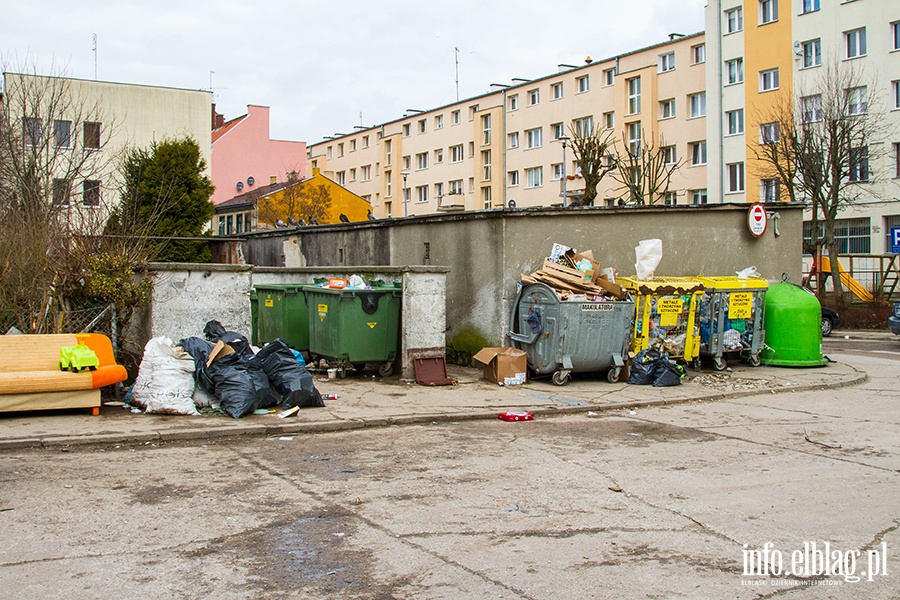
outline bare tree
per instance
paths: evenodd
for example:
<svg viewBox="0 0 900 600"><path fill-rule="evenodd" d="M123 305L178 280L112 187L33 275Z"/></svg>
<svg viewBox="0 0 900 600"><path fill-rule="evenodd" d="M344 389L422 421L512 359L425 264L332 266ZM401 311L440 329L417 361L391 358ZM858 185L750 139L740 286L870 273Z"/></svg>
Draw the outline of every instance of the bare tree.
<svg viewBox="0 0 900 600"><path fill-rule="evenodd" d="M624 152L618 156L613 177L620 185L618 189L627 193L631 202L639 205L654 204L663 199L668 192L672 174L683 164L677 160L674 147L666 145L662 135L658 146L646 140L646 133L642 128L640 140L628 140L623 133Z"/></svg>
<svg viewBox="0 0 900 600"><path fill-rule="evenodd" d="M582 201L582 205L591 205L598 194L597 187L603 178L615 169L615 164L610 158L614 143L612 130L604 131L598 126L583 127L573 124L569 126L572 148L575 155L575 162L585 183L585 192Z"/></svg>
<svg viewBox="0 0 900 600"><path fill-rule="evenodd" d="M764 182L777 182L775 196L784 194L792 201L810 202L812 214L812 240L807 250L818 253L822 248L828 251L834 291L839 304L846 303L840 279L835 223L840 211L869 193L869 186L877 182L879 175L871 166L879 163L876 155L881 152L888 133L877 96L869 92L875 88L859 69L838 60L832 60L821 72L820 76L810 88L797 90L794 100L785 99L757 117L760 124L760 138L749 145L758 160L759 175ZM825 287L819 284L817 291L821 296Z"/></svg>
<svg viewBox="0 0 900 600"><path fill-rule="evenodd" d="M284 189L264 200L258 208L259 221L273 225L279 220L287 222L289 218L300 222L304 220L312 222L325 222L331 208L332 200L329 189L323 184L314 185L310 182L300 180L296 172L290 172L288 176L288 180Z"/></svg>

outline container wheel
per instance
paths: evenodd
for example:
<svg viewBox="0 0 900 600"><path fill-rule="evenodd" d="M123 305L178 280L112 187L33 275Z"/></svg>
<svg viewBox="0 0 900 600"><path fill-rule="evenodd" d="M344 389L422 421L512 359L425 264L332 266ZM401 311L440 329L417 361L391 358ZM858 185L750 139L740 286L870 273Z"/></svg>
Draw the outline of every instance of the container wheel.
<svg viewBox="0 0 900 600"><path fill-rule="evenodd" d="M727 367L727 362L724 358L720 357L715 357L713 361L715 370L718 371L724 371Z"/></svg>
<svg viewBox="0 0 900 600"><path fill-rule="evenodd" d="M613 383L618 383L621 372L621 368L613 368L608 371L607 376L608 382Z"/></svg>
<svg viewBox="0 0 900 600"><path fill-rule="evenodd" d="M338 369L337 374L340 379L345 379L346 375L346 367L341 365Z"/></svg>
<svg viewBox="0 0 900 600"><path fill-rule="evenodd" d="M758 354L755 354L748 357L748 363L753 367L757 367L761 365L761 360Z"/></svg>
<svg viewBox="0 0 900 600"><path fill-rule="evenodd" d="M383 362L379 367L378 371L379 375L383 377L387 377L391 375L393 370L393 362Z"/></svg>
<svg viewBox="0 0 900 600"><path fill-rule="evenodd" d="M569 379L569 374L562 371L557 371L553 373L551 380L553 384L559 386L563 386L567 384Z"/></svg>

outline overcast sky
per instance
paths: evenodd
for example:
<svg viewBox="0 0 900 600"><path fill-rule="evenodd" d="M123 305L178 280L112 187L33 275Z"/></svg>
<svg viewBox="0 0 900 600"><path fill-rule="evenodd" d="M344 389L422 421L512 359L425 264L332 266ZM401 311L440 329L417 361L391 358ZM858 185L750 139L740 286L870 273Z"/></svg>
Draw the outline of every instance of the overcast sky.
<svg viewBox="0 0 900 600"><path fill-rule="evenodd" d="M535 78L556 72L558 63L580 65L588 55L597 60L667 40L668 33L694 33L704 29L704 0L387 0L197 0L173 1L11 0L5 3L0 20L0 56L6 69L89 79L95 78L94 33L97 37L97 78L101 80L192 89L212 89L219 110L229 119L245 113L247 104L271 106L271 137L315 143L327 135L350 132L355 125L371 126L400 117L406 109L427 109L456 101L457 95L454 48L458 48L459 97L463 99L487 92L491 83L509 83L513 77Z"/></svg>

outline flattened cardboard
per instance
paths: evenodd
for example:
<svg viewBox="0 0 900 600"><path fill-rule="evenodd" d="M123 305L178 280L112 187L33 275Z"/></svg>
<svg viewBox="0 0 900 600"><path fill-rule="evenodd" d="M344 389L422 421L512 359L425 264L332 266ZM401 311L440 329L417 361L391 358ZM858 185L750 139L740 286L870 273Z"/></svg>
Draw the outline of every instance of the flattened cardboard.
<svg viewBox="0 0 900 600"><path fill-rule="evenodd" d="M484 348L473 357L476 361L484 365L484 378L500 385L511 385L525 383L527 379L527 356L524 351L513 348Z"/></svg>
<svg viewBox="0 0 900 600"><path fill-rule="evenodd" d="M210 352L206 364L207 368L217 359L231 354L235 352L231 346L219 340Z"/></svg>

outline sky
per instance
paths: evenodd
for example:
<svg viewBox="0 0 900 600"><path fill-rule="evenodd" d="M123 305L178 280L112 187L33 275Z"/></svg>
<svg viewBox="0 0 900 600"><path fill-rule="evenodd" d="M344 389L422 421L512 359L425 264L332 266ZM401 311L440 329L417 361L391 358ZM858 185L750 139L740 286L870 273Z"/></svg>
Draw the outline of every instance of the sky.
<svg viewBox="0 0 900 600"><path fill-rule="evenodd" d="M212 90L217 109L229 119L245 114L247 104L269 106L271 138L314 143L337 133L349 133L356 125L373 126L401 117L407 109L427 110L488 92L491 83L510 83L512 78L532 79L556 73L560 64L581 65L587 56L599 60L667 40L670 33L690 34L704 30L704 0L480 0L256 0L119 1L13 0L5 4L0 22L0 60L4 70L178 88Z"/></svg>

